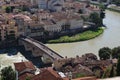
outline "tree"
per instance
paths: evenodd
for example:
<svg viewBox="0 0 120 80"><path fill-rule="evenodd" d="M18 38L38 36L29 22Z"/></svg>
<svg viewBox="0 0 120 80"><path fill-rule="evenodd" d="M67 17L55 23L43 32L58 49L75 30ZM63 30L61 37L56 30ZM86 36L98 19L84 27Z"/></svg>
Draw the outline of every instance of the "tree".
<svg viewBox="0 0 120 80"><path fill-rule="evenodd" d="M5 8L6 12L6 13L10 13L11 11L11 7L7 7Z"/></svg>
<svg viewBox="0 0 120 80"><path fill-rule="evenodd" d="M110 74L111 69L109 68L111 67L107 67L102 76L102 78L108 78Z"/></svg>
<svg viewBox="0 0 120 80"><path fill-rule="evenodd" d="M88 19L88 17L82 16L80 17L85 21L89 20Z"/></svg>
<svg viewBox="0 0 120 80"><path fill-rule="evenodd" d="M120 76L120 55L118 60L116 72L117 72L117 76Z"/></svg>
<svg viewBox="0 0 120 80"><path fill-rule="evenodd" d="M1 80L16 80L16 73L12 68L11 66L7 67L6 67L1 70Z"/></svg>
<svg viewBox="0 0 120 80"><path fill-rule="evenodd" d="M111 49L107 47L104 47L100 49L99 52L99 56L101 60L103 60L110 59L110 58L112 51Z"/></svg>
<svg viewBox="0 0 120 80"><path fill-rule="evenodd" d="M112 58L117 58L117 60L120 55L120 46L117 47L113 48L112 51Z"/></svg>
<svg viewBox="0 0 120 80"><path fill-rule="evenodd" d="M30 10L29 7L28 7L24 5L22 7L22 11L29 11Z"/></svg>
<svg viewBox="0 0 120 80"><path fill-rule="evenodd" d="M103 20L105 17L105 12L101 10L100 13L100 17L102 21L101 25L102 24L103 26Z"/></svg>
<svg viewBox="0 0 120 80"><path fill-rule="evenodd" d="M26 77L26 79L24 80L31 80L31 78L30 77Z"/></svg>
<svg viewBox="0 0 120 80"><path fill-rule="evenodd" d="M12 13L15 8L14 6L11 6L11 11Z"/></svg>
<svg viewBox="0 0 120 80"><path fill-rule="evenodd" d="M93 13L91 13L89 17L90 18L90 22L91 22L95 23L97 27L101 27L103 23L102 24L102 19L101 19L99 14L95 12Z"/></svg>
<svg viewBox="0 0 120 80"><path fill-rule="evenodd" d="M105 17L105 12L104 12L106 8L104 4L99 4L100 12L100 17L102 20L102 26L103 24L103 20Z"/></svg>
<svg viewBox="0 0 120 80"><path fill-rule="evenodd" d="M80 14L84 14L83 13L82 9L79 9L78 13Z"/></svg>
<svg viewBox="0 0 120 80"><path fill-rule="evenodd" d="M102 4L99 4L99 6L100 10L105 11L106 8L104 4L100 3Z"/></svg>
<svg viewBox="0 0 120 80"><path fill-rule="evenodd" d="M106 12L102 11L100 13L100 18L103 20L105 17L105 13Z"/></svg>
<svg viewBox="0 0 120 80"><path fill-rule="evenodd" d="M114 77L115 75L115 73L114 69L115 71L114 66L113 64L110 72L110 76L108 77Z"/></svg>

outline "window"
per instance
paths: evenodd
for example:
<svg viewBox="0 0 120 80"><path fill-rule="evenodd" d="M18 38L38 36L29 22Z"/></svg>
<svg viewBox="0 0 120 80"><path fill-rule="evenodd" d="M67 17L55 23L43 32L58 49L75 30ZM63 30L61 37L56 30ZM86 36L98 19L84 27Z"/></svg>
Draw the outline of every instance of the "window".
<svg viewBox="0 0 120 80"><path fill-rule="evenodd" d="M22 27L21 29L20 27L19 31L23 31Z"/></svg>
<svg viewBox="0 0 120 80"><path fill-rule="evenodd" d="M15 31L11 31L8 33L15 33Z"/></svg>
<svg viewBox="0 0 120 80"><path fill-rule="evenodd" d="M28 26L28 29L30 29L30 26Z"/></svg>

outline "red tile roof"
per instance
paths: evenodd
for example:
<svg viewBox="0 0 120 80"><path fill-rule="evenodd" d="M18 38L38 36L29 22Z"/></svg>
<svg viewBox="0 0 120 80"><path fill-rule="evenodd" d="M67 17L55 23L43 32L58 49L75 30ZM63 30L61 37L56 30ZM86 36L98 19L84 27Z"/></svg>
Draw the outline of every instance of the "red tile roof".
<svg viewBox="0 0 120 80"><path fill-rule="evenodd" d="M35 68L33 64L32 63L32 62L27 61L25 62L14 63L15 67L15 69L19 72L24 71L22 70L28 69L35 70Z"/></svg>
<svg viewBox="0 0 120 80"><path fill-rule="evenodd" d="M30 73L24 73L19 76L19 80L26 80L26 78L32 78L34 75Z"/></svg>
<svg viewBox="0 0 120 80"><path fill-rule="evenodd" d="M69 80L69 78L65 77L67 78L61 78L64 80Z"/></svg>
<svg viewBox="0 0 120 80"><path fill-rule="evenodd" d="M31 80L70 80L66 78L61 78L61 77L57 72L52 69L48 68L49 69L45 69L44 71L37 75L32 78Z"/></svg>

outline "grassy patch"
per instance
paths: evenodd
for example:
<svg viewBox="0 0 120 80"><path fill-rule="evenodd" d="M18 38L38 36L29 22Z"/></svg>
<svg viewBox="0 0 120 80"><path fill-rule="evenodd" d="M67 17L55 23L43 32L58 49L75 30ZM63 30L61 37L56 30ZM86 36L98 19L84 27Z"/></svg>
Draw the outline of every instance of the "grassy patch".
<svg viewBox="0 0 120 80"><path fill-rule="evenodd" d="M53 40L49 40L48 43L67 43L72 42L83 41L91 39L96 37L103 33L104 30L101 28L100 28L95 31L90 30L80 33L77 34L72 36L63 36L58 39Z"/></svg>

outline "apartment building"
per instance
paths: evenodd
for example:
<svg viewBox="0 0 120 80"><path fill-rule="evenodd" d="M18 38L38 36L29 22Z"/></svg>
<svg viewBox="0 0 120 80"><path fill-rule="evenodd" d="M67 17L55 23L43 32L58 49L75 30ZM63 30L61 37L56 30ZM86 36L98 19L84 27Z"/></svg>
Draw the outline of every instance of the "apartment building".
<svg viewBox="0 0 120 80"><path fill-rule="evenodd" d="M8 40L13 40L17 39L18 35L17 25L16 24L14 20L10 20L8 21L6 22L8 23L1 23L0 26L0 41L3 41L7 39Z"/></svg>
<svg viewBox="0 0 120 80"><path fill-rule="evenodd" d="M15 21L14 20L10 20L9 22L8 20L8 25L4 25L6 26L7 35L7 39L11 39L9 40L14 39L12 40L16 39L17 39L18 35L18 29Z"/></svg>
<svg viewBox="0 0 120 80"><path fill-rule="evenodd" d="M27 24L25 27L25 34L26 36L35 37L39 36L40 37L41 35L41 38L44 34L44 28L43 27L44 25L35 21L30 21L32 22L28 23Z"/></svg>
<svg viewBox="0 0 120 80"><path fill-rule="evenodd" d="M26 26L28 26L28 23L31 22L32 19L28 16L23 14L16 14L18 15L14 15L13 17L16 22L18 30L18 36L23 35L25 35L26 30Z"/></svg>
<svg viewBox="0 0 120 80"><path fill-rule="evenodd" d="M83 25L83 20L82 20L80 15L69 12L57 12L53 13L53 18L54 22L55 22L60 25L62 29L77 29L82 27Z"/></svg>

